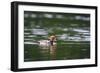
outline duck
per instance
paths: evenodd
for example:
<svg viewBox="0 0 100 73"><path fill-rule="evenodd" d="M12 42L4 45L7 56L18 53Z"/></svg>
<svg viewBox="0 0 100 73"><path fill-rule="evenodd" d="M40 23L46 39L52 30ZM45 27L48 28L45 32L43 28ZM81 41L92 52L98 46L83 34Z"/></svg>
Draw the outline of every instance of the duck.
<svg viewBox="0 0 100 73"><path fill-rule="evenodd" d="M50 41L48 40L42 40L38 41L40 46L51 46ZM56 42L52 43L55 45L56 45Z"/></svg>

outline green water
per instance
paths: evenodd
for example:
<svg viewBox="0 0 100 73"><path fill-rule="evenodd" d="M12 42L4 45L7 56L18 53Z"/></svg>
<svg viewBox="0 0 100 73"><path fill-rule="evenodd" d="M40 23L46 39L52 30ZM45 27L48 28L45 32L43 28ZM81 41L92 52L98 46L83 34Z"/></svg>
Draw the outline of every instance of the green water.
<svg viewBox="0 0 100 73"><path fill-rule="evenodd" d="M83 59L90 58L90 47L89 42L83 42L85 43L82 42L78 43L80 42L73 43L71 44L67 42L68 43L62 44L57 45L59 44L57 44L56 48L53 53L50 53L50 47L41 47L37 45L30 45L26 44L24 45L25 47L24 57L24 61L26 62L29 61L27 62L32 61L39 61L54 60L64 60L79 59ZM47 49L42 49L44 48L49 48Z"/></svg>

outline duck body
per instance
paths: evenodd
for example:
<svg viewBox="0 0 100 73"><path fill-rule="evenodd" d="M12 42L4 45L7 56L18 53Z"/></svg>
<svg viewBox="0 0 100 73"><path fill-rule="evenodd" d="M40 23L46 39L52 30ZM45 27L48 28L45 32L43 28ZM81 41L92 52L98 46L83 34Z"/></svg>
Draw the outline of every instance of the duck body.
<svg viewBox="0 0 100 73"><path fill-rule="evenodd" d="M42 40L38 41L40 46L51 46L51 44L49 40ZM56 45L56 42L53 42L53 45Z"/></svg>

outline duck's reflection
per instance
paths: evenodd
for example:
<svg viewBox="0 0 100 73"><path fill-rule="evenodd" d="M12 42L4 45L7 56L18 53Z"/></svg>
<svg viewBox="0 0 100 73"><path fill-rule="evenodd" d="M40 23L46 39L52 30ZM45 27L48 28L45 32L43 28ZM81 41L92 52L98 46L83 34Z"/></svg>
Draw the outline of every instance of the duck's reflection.
<svg viewBox="0 0 100 73"><path fill-rule="evenodd" d="M40 46L41 50L42 51L40 51L43 57L43 59L48 60L55 60L56 58L57 45L55 43L54 45L46 46Z"/></svg>
<svg viewBox="0 0 100 73"><path fill-rule="evenodd" d="M56 59L56 55L57 45L56 44L52 46L50 46L50 58L51 60L55 60Z"/></svg>

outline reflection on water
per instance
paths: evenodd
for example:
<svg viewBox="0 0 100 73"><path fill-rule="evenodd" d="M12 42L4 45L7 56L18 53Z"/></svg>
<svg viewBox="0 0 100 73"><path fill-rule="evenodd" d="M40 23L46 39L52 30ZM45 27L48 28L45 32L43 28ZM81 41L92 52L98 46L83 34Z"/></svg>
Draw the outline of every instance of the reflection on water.
<svg viewBox="0 0 100 73"><path fill-rule="evenodd" d="M52 46L38 46L40 47L41 55L42 53L45 59L49 59L53 60L56 59L56 55L57 45L56 44Z"/></svg>
<svg viewBox="0 0 100 73"><path fill-rule="evenodd" d="M56 59L56 53L57 45L52 45L54 46L50 46L50 53L51 59Z"/></svg>
<svg viewBox="0 0 100 73"><path fill-rule="evenodd" d="M89 42L78 42L74 43L61 43L63 44L59 43L61 44L58 43L57 45L49 46L40 46L36 44L32 45L34 44L24 44L25 47L24 52L25 50L24 55L24 60L25 62L30 61L38 61L53 60L62 60L66 59L64 60L75 59L83 59L90 58L90 46Z"/></svg>

